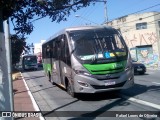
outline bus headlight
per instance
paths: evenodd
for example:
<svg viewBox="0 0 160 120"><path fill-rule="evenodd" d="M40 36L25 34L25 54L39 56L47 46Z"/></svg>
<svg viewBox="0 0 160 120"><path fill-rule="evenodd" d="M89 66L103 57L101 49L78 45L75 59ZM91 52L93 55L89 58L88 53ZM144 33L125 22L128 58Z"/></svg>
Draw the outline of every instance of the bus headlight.
<svg viewBox="0 0 160 120"><path fill-rule="evenodd" d="M81 86L88 87L89 86L86 82L78 81L77 81Z"/></svg>
<svg viewBox="0 0 160 120"><path fill-rule="evenodd" d="M81 70L74 70L76 74L83 74L81 75L91 76L91 74L85 71Z"/></svg>

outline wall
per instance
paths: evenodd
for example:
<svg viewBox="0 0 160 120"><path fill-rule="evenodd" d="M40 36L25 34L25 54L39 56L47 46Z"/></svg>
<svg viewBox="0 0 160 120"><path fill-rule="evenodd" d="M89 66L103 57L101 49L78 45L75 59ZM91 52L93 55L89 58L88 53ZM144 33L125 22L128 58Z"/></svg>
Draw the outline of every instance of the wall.
<svg viewBox="0 0 160 120"><path fill-rule="evenodd" d="M47 40L41 40L41 42L39 43L35 43L34 46L34 52L37 56L38 63L41 63L42 61L42 44Z"/></svg>
<svg viewBox="0 0 160 120"><path fill-rule="evenodd" d="M125 16L115 20L108 24L115 28L120 30L127 44L131 51L132 57L140 62L144 63L147 67L149 67L160 68L159 49L160 45L158 48L159 40L159 35L157 32L157 27L160 27L158 26L157 25L157 20L160 19L160 17L159 13L155 12L147 12L149 13L140 14L136 14ZM136 30L136 23L141 23L143 22L147 22L147 29ZM146 52L147 57L142 56L141 52ZM137 46L139 47L136 47Z"/></svg>
<svg viewBox="0 0 160 120"><path fill-rule="evenodd" d="M131 48L130 51L132 58L133 59L137 61L137 60L142 63L146 65L146 67L149 67L158 68L159 58L158 60L158 55L153 53L153 49L152 45L146 45L142 46L138 46L134 48Z"/></svg>

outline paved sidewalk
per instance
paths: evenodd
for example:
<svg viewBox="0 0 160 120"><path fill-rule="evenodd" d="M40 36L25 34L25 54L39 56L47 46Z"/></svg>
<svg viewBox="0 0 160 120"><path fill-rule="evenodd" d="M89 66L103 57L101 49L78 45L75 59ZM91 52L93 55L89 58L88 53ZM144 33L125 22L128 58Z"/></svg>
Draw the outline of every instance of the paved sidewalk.
<svg viewBox="0 0 160 120"><path fill-rule="evenodd" d="M35 111L32 101L28 93L28 91L23 80L22 76L18 75L20 76L17 76L15 80L13 80L13 84L14 100L14 111L25 111L23 112L27 111L29 112L30 111ZM40 120L40 118L32 117L28 118L17 118L15 119L26 120Z"/></svg>

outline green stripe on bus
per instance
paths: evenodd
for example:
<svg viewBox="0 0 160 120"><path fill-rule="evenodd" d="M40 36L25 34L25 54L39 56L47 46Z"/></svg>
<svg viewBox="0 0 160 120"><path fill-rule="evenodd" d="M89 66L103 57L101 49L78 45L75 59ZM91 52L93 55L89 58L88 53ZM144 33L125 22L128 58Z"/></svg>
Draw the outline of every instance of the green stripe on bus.
<svg viewBox="0 0 160 120"><path fill-rule="evenodd" d="M51 69L51 64L43 64L43 68L47 73L47 71L51 71L52 67Z"/></svg>
<svg viewBox="0 0 160 120"><path fill-rule="evenodd" d="M123 71L126 65L126 61L122 61L120 62L109 63L101 64L83 64L84 67L92 74L102 74L115 73Z"/></svg>

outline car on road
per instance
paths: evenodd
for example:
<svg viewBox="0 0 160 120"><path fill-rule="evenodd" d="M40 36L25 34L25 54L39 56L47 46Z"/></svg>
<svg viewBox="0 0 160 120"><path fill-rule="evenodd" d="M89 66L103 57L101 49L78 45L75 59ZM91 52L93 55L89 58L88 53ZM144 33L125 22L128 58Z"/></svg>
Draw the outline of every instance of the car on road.
<svg viewBox="0 0 160 120"><path fill-rule="evenodd" d="M146 70L146 66L142 63L138 62L134 60L132 60L132 62L134 69L134 73L137 74L145 74Z"/></svg>

